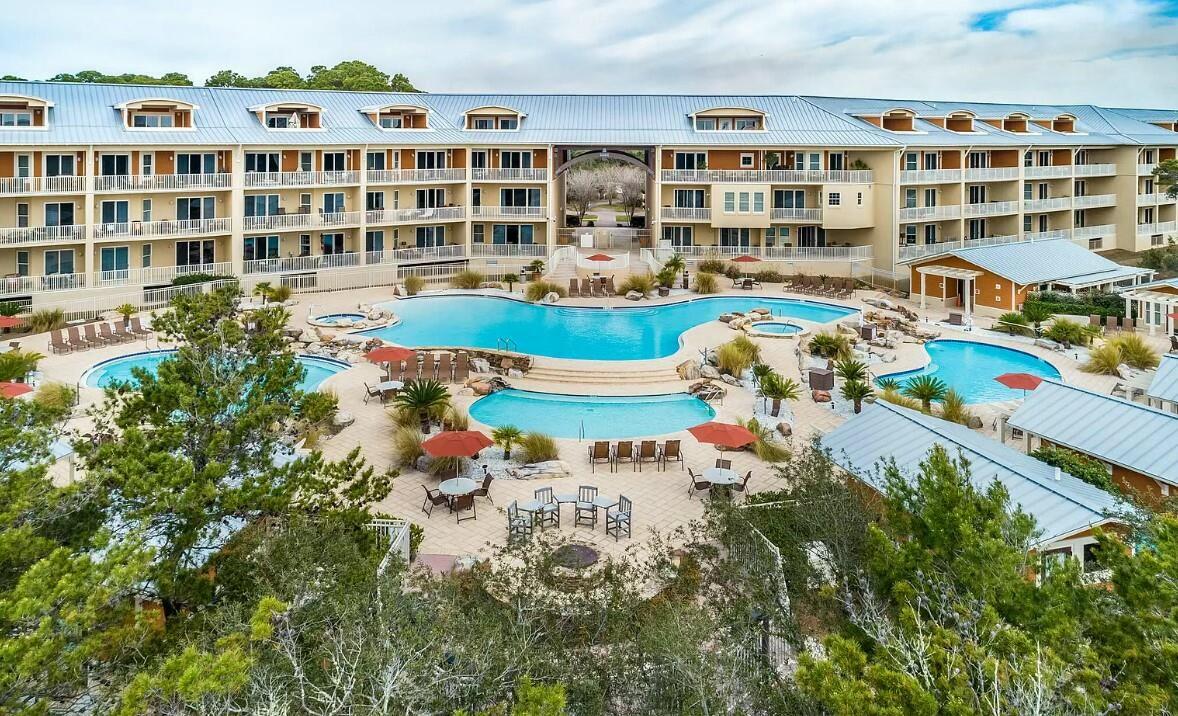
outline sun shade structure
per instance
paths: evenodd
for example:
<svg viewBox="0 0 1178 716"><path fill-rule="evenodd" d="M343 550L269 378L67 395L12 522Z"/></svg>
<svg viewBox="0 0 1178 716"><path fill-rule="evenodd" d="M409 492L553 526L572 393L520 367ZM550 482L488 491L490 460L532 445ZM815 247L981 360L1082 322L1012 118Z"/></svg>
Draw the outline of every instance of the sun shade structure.
<svg viewBox="0 0 1178 716"><path fill-rule="evenodd" d="M494 443L490 438L480 431L446 431L438 434L422 442L422 449L428 454L434 457L471 457Z"/></svg>
<svg viewBox="0 0 1178 716"><path fill-rule="evenodd" d="M688 428L688 430L699 442L704 443L714 444L723 448L739 448L756 441L757 437L749 430L739 425L711 421L703 424Z"/></svg>
<svg viewBox="0 0 1178 716"><path fill-rule="evenodd" d="M1033 390L1039 386L1043 379L1037 376L1027 373L1007 373L996 377L995 380L1005 386L1012 389L1026 391Z"/></svg>
<svg viewBox="0 0 1178 716"><path fill-rule="evenodd" d="M748 255L740 255L733 258L732 261L735 262L747 263L760 262L761 259L754 256Z"/></svg>
<svg viewBox="0 0 1178 716"><path fill-rule="evenodd" d="M397 346L384 346L365 353L365 358L369 361L375 363L380 363L397 362L411 358L415 355L415 351L408 348Z"/></svg>
<svg viewBox="0 0 1178 716"><path fill-rule="evenodd" d="M598 262L605 262L614 260L614 257L599 253L590 256L586 258L586 260Z"/></svg>
<svg viewBox="0 0 1178 716"><path fill-rule="evenodd" d="M15 398L33 392L33 388L27 384L6 381L0 383L0 396L7 398Z"/></svg>

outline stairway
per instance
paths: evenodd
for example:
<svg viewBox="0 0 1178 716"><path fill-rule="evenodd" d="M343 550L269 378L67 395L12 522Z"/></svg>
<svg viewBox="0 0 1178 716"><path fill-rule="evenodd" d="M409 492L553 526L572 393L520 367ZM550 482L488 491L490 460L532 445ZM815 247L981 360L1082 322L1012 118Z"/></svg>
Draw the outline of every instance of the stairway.
<svg viewBox="0 0 1178 716"><path fill-rule="evenodd" d="M617 363L612 363L607 367L593 367L581 362L559 362L540 358L523 379L514 379L510 381L513 387L550 392L558 384L562 392L593 395L637 395L684 391L688 384L680 379L673 364L628 368L619 368Z"/></svg>

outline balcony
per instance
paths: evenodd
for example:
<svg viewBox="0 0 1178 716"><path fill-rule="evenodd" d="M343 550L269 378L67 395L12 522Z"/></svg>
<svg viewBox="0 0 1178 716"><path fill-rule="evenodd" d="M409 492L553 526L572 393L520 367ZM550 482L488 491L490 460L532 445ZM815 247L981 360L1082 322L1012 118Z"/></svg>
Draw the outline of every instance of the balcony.
<svg viewBox="0 0 1178 716"><path fill-rule="evenodd" d="M548 181L548 172L546 168L473 168L472 173L472 180L477 181Z"/></svg>
<svg viewBox="0 0 1178 716"><path fill-rule="evenodd" d="M47 194L81 193L85 191L85 177L75 176L56 176L54 177L0 178L0 195L24 195Z"/></svg>
<svg viewBox="0 0 1178 716"><path fill-rule="evenodd" d="M1074 241L1081 242L1086 246L1089 240L1101 238L1108 239L1115 238L1115 224L1102 225L1083 227L1077 227L1071 230L1071 236Z"/></svg>
<svg viewBox="0 0 1178 716"><path fill-rule="evenodd" d="M422 263L440 260L462 259L466 258L465 246L458 244L429 247L418 247L372 252L367 252L365 257L368 264L401 264Z"/></svg>
<svg viewBox="0 0 1178 716"><path fill-rule="evenodd" d="M776 184L825 183L872 183L874 173L870 170L718 170L695 169L664 169L661 173L661 181L665 183L772 183Z"/></svg>
<svg viewBox="0 0 1178 716"><path fill-rule="evenodd" d="M933 184L958 182L962 180L963 173L962 169L932 169L928 170L905 170L900 172L900 184Z"/></svg>
<svg viewBox="0 0 1178 716"><path fill-rule="evenodd" d="M95 178L95 192L111 192L132 191L137 192L200 189L230 189L232 176L228 173L213 173L207 174L134 175L99 176Z"/></svg>
<svg viewBox="0 0 1178 716"><path fill-rule="evenodd" d="M337 228L345 228L351 226L358 226L361 221L361 212L351 212L323 213L314 214L310 213L280 214L264 216L248 216L244 218L243 228L246 232L269 231L284 231L304 229Z"/></svg>
<svg viewBox="0 0 1178 716"><path fill-rule="evenodd" d="M499 219L533 221L545 219L546 207L523 206L519 207L513 206L472 206L471 211L471 219Z"/></svg>
<svg viewBox="0 0 1178 716"><path fill-rule="evenodd" d="M1028 212L1040 212L1055 211L1071 209L1072 205L1072 197L1057 197L1055 198L1049 198L1026 200L1022 201L1023 211Z"/></svg>
<svg viewBox="0 0 1178 716"><path fill-rule="evenodd" d="M246 188L303 187L346 185L359 183L359 171L297 171L295 172L247 172L244 176L244 184Z"/></svg>
<svg viewBox="0 0 1178 716"><path fill-rule="evenodd" d="M1074 166L1074 176L1079 177L1110 176L1116 175L1116 164L1082 164Z"/></svg>
<svg viewBox="0 0 1178 716"><path fill-rule="evenodd" d="M1148 194L1141 194L1137 195L1136 202L1138 206L1148 206L1171 203L1178 201L1178 198L1172 197L1163 192Z"/></svg>
<svg viewBox="0 0 1178 716"><path fill-rule="evenodd" d="M509 258L546 259L549 255L549 248L544 244L471 244L469 257L476 258Z"/></svg>
<svg viewBox="0 0 1178 716"><path fill-rule="evenodd" d="M998 167L996 168L971 168L963 170L963 180L969 182L1002 181L1018 179L1020 170L1018 167Z"/></svg>
<svg viewBox="0 0 1178 716"><path fill-rule="evenodd" d="M660 214L663 221L709 221L711 214L711 208L679 207L662 207Z"/></svg>
<svg viewBox="0 0 1178 716"><path fill-rule="evenodd" d="M176 266L166 266L137 269L102 271L94 272L93 277L93 286L107 286L128 285L132 286L170 284L176 277L197 274L205 274L223 276L230 276L233 272L233 265L229 261L216 263Z"/></svg>
<svg viewBox="0 0 1178 716"><path fill-rule="evenodd" d="M665 241L660 241L660 251L679 253L691 262L709 258L725 258L746 255L756 257L766 261L823 261L832 262L855 261L870 261L873 255L872 246L829 247L807 247L715 246L704 245L684 246L674 246Z"/></svg>
<svg viewBox="0 0 1178 716"><path fill-rule="evenodd" d="M973 204L967 204L962 207L963 216L972 218L977 217L984 217L1018 213L1019 209L1019 201L998 201Z"/></svg>
<svg viewBox="0 0 1178 716"><path fill-rule="evenodd" d="M82 225L71 225L67 226L44 226L34 227L0 228L0 246L6 246L28 244L68 243L84 241L86 236L86 227Z"/></svg>
<svg viewBox="0 0 1178 716"><path fill-rule="evenodd" d="M81 273L70 273L68 274L38 275L32 276L9 276L0 278L0 295L13 295L42 292L58 291L82 288L86 287L86 275Z"/></svg>
<svg viewBox="0 0 1178 716"><path fill-rule="evenodd" d="M1167 222L1162 222L1146 224L1137 224L1137 236L1146 236L1171 232L1178 230L1178 222L1172 221Z"/></svg>
<svg viewBox="0 0 1178 716"><path fill-rule="evenodd" d="M942 206L908 207L899 209L898 216L900 222L908 222L929 221L961 218L961 205L944 205Z"/></svg>
<svg viewBox="0 0 1178 716"><path fill-rule="evenodd" d="M1073 208L1080 209L1108 207L1115 206L1116 202L1116 194L1100 194L1098 195L1086 195L1073 197Z"/></svg>
<svg viewBox="0 0 1178 716"><path fill-rule="evenodd" d="M1059 166L1036 166L1024 167L1024 177L1028 179L1070 178L1073 174L1073 169L1072 165L1063 165Z"/></svg>
<svg viewBox="0 0 1178 716"><path fill-rule="evenodd" d="M945 241L931 244L902 245L898 247L897 260L901 262L942 254L959 249L1015 243L1024 240L1017 235L1003 235L973 239Z"/></svg>
<svg viewBox="0 0 1178 716"><path fill-rule="evenodd" d="M367 223L373 225L424 222L461 220L465 218L465 207L457 206L455 207L438 207L373 210L366 212L365 219Z"/></svg>
<svg viewBox="0 0 1178 716"><path fill-rule="evenodd" d="M805 222L816 223L821 221L822 217L822 208L773 208L771 212L771 220L777 222Z"/></svg>
<svg viewBox="0 0 1178 716"><path fill-rule="evenodd" d="M116 238L145 238L189 236L211 234L229 234L232 230L232 221L229 217L191 220L165 220L149 222L132 222L100 224L95 227L94 240L104 240Z"/></svg>
<svg viewBox="0 0 1178 716"><path fill-rule="evenodd" d="M368 170L366 176L368 184L417 183L464 182L466 178L466 170L462 168L448 168L446 169L414 169L392 170Z"/></svg>
<svg viewBox="0 0 1178 716"><path fill-rule="evenodd" d="M321 269L348 267L360 265L360 254L353 252L349 253L267 259L249 260L244 262L244 274L299 272L315 271Z"/></svg>
<svg viewBox="0 0 1178 716"><path fill-rule="evenodd" d="M1150 164L1137 164L1137 176L1149 176L1153 175L1158 166L1155 162Z"/></svg>

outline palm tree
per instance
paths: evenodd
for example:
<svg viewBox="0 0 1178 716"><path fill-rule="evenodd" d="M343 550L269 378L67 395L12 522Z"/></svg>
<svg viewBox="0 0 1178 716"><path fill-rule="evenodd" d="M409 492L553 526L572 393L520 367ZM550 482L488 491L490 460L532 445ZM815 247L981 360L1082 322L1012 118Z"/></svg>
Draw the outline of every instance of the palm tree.
<svg viewBox="0 0 1178 716"><path fill-rule="evenodd" d="M931 414L931 403L935 401L941 401L948 390L947 384L942 380L931 375L921 375L908 380L904 384L902 390L903 394L921 402L923 412Z"/></svg>
<svg viewBox="0 0 1178 716"><path fill-rule="evenodd" d="M761 379L760 391L764 397L773 401L771 412L772 417L779 415L782 400L797 400L800 393L800 385L791 378L785 378L775 372L769 372Z"/></svg>
<svg viewBox="0 0 1178 716"><path fill-rule="evenodd" d="M1033 324L1036 336L1041 336L1041 323L1053 316L1052 311L1043 304L1032 302L1025 302L1022 307L1022 312L1024 317Z"/></svg>
<svg viewBox="0 0 1178 716"><path fill-rule="evenodd" d="M504 458L509 460L512 447L516 443L522 438L523 432L518 427L511 425L503 425L493 430L491 436L495 443L504 448Z"/></svg>
<svg viewBox="0 0 1178 716"><path fill-rule="evenodd" d="M862 380L852 380L845 382L841 390L841 394L844 399L853 401L854 407L854 414L861 413L863 400L873 395L874 391L870 384Z"/></svg>
<svg viewBox="0 0 1178 716"><path fill-rule="evenodd" d="M407 382L401 392L396 396L394 404L398 409L407 413L415 414L420 418L422 434L429 434L431 419L440 415L449 404L450 396L446 386L435 380L413 380Z"/></svg>
<svg viewBox="0 0 1178 716"><path fill-rule="evenodd" d="M663 267L678 273L685 269L686 264L685 257L681 254L675 253L663 263Z"/></svg>
<svg viewBox="0 0 1178 716"><path fill-rule="evenodd" d="M263 305L267 302L271 294L271 282L259 282L253 289L252 295L261 297Z"/></svg>
<svg viewBox="0 0 1178 716"><path fill-rule="evenodd" d="M848 359L836 362L835 369L836 374L845 381L850 382L861 382L866 380L868 376L868 372L867 365L859 361Z"/></svg>
<svg viewBox="0 0 1178 716"><path fill-rule="evenodd" d="M880 390L887 391L887 390L898 391L901 389L901 384L896 378L888 377L877 379L876 383Z"/></svg>
<svg viewBox="0 0 1178 716"><path fill-rule="evenodd" d="M13 350L0 354L0 381L23 381L28 374L36 370L39 361L46 357L42 354L32 351Z"/></svg>

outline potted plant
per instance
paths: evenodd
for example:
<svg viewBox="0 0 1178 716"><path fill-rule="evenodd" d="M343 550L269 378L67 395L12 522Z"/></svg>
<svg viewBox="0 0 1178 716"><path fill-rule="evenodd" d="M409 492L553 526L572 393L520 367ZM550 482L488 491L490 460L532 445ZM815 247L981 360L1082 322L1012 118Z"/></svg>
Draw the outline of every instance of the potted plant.
<svg viewBox="0 0 1178 716"><path fill-rule="evenodd" d="M528 268L531 274L531 280L536 281L540 279L543 273L545 266L545 262L540 259L536 259L528 264Z"/></svg>
<svg viewBox="0 0 1178 716"><path fill-rule="evenodd" d="M136 313L136 307L128 303L124 303L116 307L114 311L120 315L123 319L124 327L129 326L131 317Z"/></svg>
<svg viewBox="0 0 1178 716"><path fill-rule="evenodd" d="M671 267L665 265L655 276L658 286L657 290L660 297L665 297L669 296L670 289L673 285L677 272Z"/></svg>

